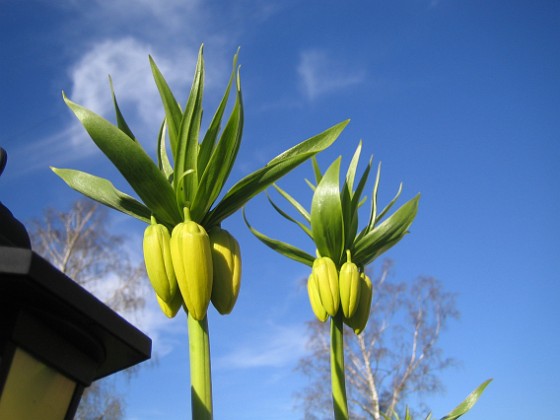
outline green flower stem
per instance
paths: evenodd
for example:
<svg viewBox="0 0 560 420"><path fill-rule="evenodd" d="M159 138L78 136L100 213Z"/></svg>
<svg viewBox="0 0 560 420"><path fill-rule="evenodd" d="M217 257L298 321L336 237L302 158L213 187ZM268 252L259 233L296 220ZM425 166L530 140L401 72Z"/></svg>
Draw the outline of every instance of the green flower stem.
<svg viewBox="0 0 560 420"><path fill-rule="evenodd" d="M342 312L340 309L336 316L331 318L331 377L332 389L333 407L335 420L349 420L345 381L344 353L343 336L343 325Z"/></svg>
<svg viewBox="0 0 560 420"><path fill-rule="evenodd" d="M212 394L210 352L210 348L207 315L201 322L188 315L189 345L190 358L191 392L192 419L201 420L213 420Z"/></svg>

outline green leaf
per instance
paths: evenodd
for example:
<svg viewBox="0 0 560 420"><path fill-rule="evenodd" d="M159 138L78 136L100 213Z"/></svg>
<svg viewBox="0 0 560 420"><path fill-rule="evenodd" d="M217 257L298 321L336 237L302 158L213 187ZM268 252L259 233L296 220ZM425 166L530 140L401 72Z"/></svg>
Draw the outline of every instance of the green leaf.
<svg viewBox="0 0 560 420"><path fill-rule="evenodd" d="M309 212L294 198L284 190L274 183L273 186L291 205L297 210L299 214L301 214L308 223L311 221Z"/></svg>
<svg viewBox="0 0 560 420"><path fill-rule="evenodd" d="M485 389L492 380L493 379L488 379L480 385L472 392L468 395L464 401L462 402L449 413L440 420L455 420L457 419L469 411L476 403Z"/></svg>
<svg viewBox="0 0 560 420"><path fill-rule="evenodd" d="M204 219L203 226L208 227L214 226L239 209L249 200L254 196L266 188L288 172L303 162L329 146L336 140L349 121L346 120L303 142L288 151L283 153L272 160L264 167L252 173L238 181L225 195L215 208L208 213Z"/></svg>
<svg viewBox="0 0 560 420"><path fill-rule="evenodd" d="M316 187L316 185L315 185L310 181L306 178L305 181L308 186L311 190L312 191L314 192Z"/></svg>
<svg viewBox="0 0 560 420"><path fill-rule="evenodd" d="M372 204L371 208L370 217L368 224L364 230L364 234L369 232L374 228L377 217L377 202L378 192L380 180L381 166L381 161L378 165L374 186L372 194Z"/></svg>
<svg viewBox="0 0 560 420"><path fill-rule="evenodd" d="M340 189L339 182L341 157L339 157L332 163L323 176L317 187L313 196L311 208L311 228L314 240L318 250L321 256L328 256L339 266L344 250L345 237L343 213L340 195Z"/></svg>
<svg viewBox="0 0 560 420"><path fill-rule="evenodd" d="M371 156L368 164L361 177L357 187L353 195L352 200L352 207L359 208L363 203L366 198L361 198L362 193L368 178L372 165L373 158Z"/></svg>
<svg viewBox="0 0 560 420"><path fill-rule="evenodd" d="M309 266L311 267L315 258L311 255L296 247L281 241L270 238L253 228L249 223L246 217L245 211L243 209L243 217L246 224L250 231L263 243L275 251L291 259Z"/></svg>
<svg viewBox="0 0 560 420"><path fill-rule="evenodd" d="M182 220L182 216L176 204L173 189L158 167L145 152L140 145L129 137L122 131L95 113L71 101L64 96L64 100L80 121L95 143L112 162L121 173L148 208L153 212L157 219L167 224L174 225Z"/></svg>
<svg viewBox="0 0 560 420"><path fill-rule="evenodd" d="M169 160L167 152L165 138L166 140L167 124L166 119L163 120L158 136L157 154L158 158L158 165L167 180L171 180L173 173L173 168Z"/></svg>
<svg viewBox="0 0 560 420"><path fill-rule="evenodd" d="M54 173L58 175L65 183L73 189L94 200L102 204L136 218L149 224L151 213L150 209L130 196L116 189L110 181L84 172L70 169L63 169L51 167Z"/></svg>
<svg viewBox="0 0 560 420"><path fill-rule="evenodd" d="M300 143L284 152L279 155L270 161L268 165L272 165L288 158L310 153L315 154L323 150L330 145L334 141L349 122L349 120L346 120L328 129L324 132L312 138Z"/></svg>
<svg viewBox="0 0 560 420"><path fill-rule="evenodd" d="M402 191L402 187L404 186L400 182L398 190L396 194L392 200L388 204L376 217L375 220L375 224L379 222L387 213L393 206L399 198Z"/></svg>
<svg viewBox="0 0 560 420"><path fill-rule="evenodd" d="M131 139L136 140L134 135L125 120L122 114L118 105L114 91L113 83L110 75L109 77L109 81L112 98L115 110L116 115L116 119L118 128L130 137Z"/></svg>
<svg viewBox="0 0 560 420"><path fill-rule="evenodd" d="M320 181L322 177L322 174L320 170L316 156L314 156L311 160L315 178L315 185L317 185Z"/></svg>
<svg viewBox="0 0 560 420"><path fill-rule="evenodd" d="M416 216L420 195L418 195L406 203L382 223L360 238L355 241L352 254L354 262L359 265L365 266L372 262L377 257L400 241L408 231L408 229Z"/></svg>
<svg viewBox="0 0 560 420"><path fill-rule="evenodd" d="M199 220L208 212L215 201L218 197L230 173L236 158L241 141L243 126L243 107L239 75L238 73L237 84L237 93L236 100L227 124L212 154L209 162L199 183L197 193L192 204L191 213L193 220Z"/></svg>
<svg viewBox="0 0 560 420"><path fill-rule="evenodd" d="M237 52L234 56L231 75L224 94L219 106L214 115L208 129L200 146L198 157L198 173L202 176L206 168L216 142L221 127L221 123L227 104L232 84L236 74L238 54L239 54L239 48Z"/></svg>
<svg viewBox="0 0 560 420"><path fill-rule="evenodd" d="M341 192L341 198L343 215L345 239L344 249L349 249L353 242L357 231L358 223L358 201L353 199L355 194L353 188L357 166L358 164L362 146L362 142L360 141L353 156L348 168L343 188ZM358 196L361 192L357 192Z"/></svg>
<svg viewBox="0 0 560 420"><path fill-rule="evenodd" d="M181 125L182 113L181 109L166 81L152 57L150 55L149 59L154 79L159 92L165 112L168 127L171 149L174 159L176 159L176 155L178 139L178 133Z"/></svg>
<svg viewBox="0 0 560 420"><path fill-rule="evenodd" d="M352 198L353 194L353 187L355 176L356 171L360 156L362 147L362 141L360 141L358 145L351 161L348 168L346 176L346 186L347 186L350 198Z"/></svg>
<svg viewBox="0 0 560 420"><path fill-rule="evenodd" d="M198 149L199 146L198 141L202 116L202 102L204 82L204 70L203 47L202 45L199 51L197 63L190 93L182 117L177 140L178 140L175 158L175 172L181 174L192 170L196 176L182 177L178 177L174 178L174 186L178 204L182 207L188 203L192 203L198 187L197 163Z"/></svg>
<svg viewBox="0 0 560 420"><path fill-rule="evenodd" d="M300 227L309 237L309 238L313 240L312 234L310 229L304 224L295 219L282 210L281 208L274 203L268 194L267 195L268 200L273 207L281 216Z"/></svg>

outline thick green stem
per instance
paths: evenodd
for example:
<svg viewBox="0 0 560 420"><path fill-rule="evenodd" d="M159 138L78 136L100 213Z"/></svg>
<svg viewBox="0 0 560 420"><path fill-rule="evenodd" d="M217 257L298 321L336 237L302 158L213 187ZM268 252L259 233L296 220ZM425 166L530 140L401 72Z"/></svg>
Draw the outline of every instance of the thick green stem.
<svg viewBox="0 0 560 420"><path fill-rule="evenodd" d="M192 420L213 420L212 394L210 352L209 336L207 316L201 321L195 320L192 316L188 316L189 344L190 369L191 379L191 394Z"/></svg>
<svg viewBox="0 0 560 420"><path fill-rule="evenodd" d="M344 354L343 333L343 327L342 312L340 309L336 316L331 318L331 377L332 389L333 409L336 420L349 420L347 401L345 382Z"/></svg>

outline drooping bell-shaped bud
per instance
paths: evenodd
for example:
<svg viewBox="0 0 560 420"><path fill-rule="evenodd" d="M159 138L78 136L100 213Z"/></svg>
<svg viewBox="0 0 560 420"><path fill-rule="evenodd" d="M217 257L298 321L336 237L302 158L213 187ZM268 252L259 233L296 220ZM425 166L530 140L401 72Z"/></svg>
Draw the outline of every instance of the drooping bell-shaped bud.
<svg viewBox="0 0 560 420"><path fill-rule="evenodd" d="M338 275L336 267L331 258L327 257L320 257L315 259L312 268L312 274L315 276L322 305L328 314L334 317L339 309L340 299L338 281Z"/></svg>
<svg viewBox="0 0 560 420"><path fill-rule="evenodd" d="M209 236L212 252L213 274L213 282L211 296L211 302L221 315L227 314L231 312L236 302L239 293L241 281L241 261L240 248L236 239L226 230L217 227L210 230Z"/></svg>
<svg viewBox="0 0 560 420"><path fill-rule="evenodd" d="M179 289L190 316L199 321L203 319L206 315L211 296L213 277L213 269L209 237L203 226L191 220L189 210L185 207L185 221L176 225L172 232L171 239L171 255Z"/></svg>
<svg viewBox="0 0 560 420"><path fill-rule="evenodd" d="M174 318L183 304L183 299L180 293L177 293L173 299L168 303L163 300L156 294L156 297L161 310L169 318Z"/></svg>
<svg viewBox="0 0 560 420"><path fill-rule="evenodd" d="M360 298L355 313L349 318L345 318L344 321L348 326L354 330L355 334L359 335L364 329L368 321L370 313L373 294L372 283L369 277L364 273L360 273Z"/></svg>
<svg viewBox="0 0 560 420"><path fill-rule="evenodd" d="M145 229L143 241L143 251L147 274L153 288L158 296L165 302L171 302L178 293L178 289L177 282L173 266L170 247L170 235L168 229L163 225L157 223L155 218L152 216L150 225Z"/></svg>
<svg viewBox="0 0 560 420"><path fill-rule="evenodd" d="M347 261L342 266L339 273L339 284L341 304L344 316L344 317L349 318L354 314L359 303L360 289L360 273L357 265L351 261L351 255L349 250L347 250Z"/></svg>
<svg viewBox="0 0 560 420"><path fill-rule="evenodd" d="M311 273L308 279L307 285L307 289L311 307L313 312L320 322L325 322L329 316L322 304L320 298L318 285L315 277L313 273Z"/></svg>

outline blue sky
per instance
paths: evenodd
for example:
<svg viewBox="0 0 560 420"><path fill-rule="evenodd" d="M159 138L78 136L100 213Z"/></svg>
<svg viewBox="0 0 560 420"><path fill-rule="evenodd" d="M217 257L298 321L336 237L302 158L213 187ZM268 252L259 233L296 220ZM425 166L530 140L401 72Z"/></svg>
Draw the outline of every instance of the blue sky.
<svg viewBox="0 0 560 420"><path fill-rule="evenodd" d="M383 161L380 201L389 200L403 180L403 201L421 192L420 211L408 237L386 255L395 261L397 280L410 280L419 275L433 275L443 282L448 291L457 292L461 320L452 324L441 339L446 353L462 362L460 367L444 372L445 393L426 400L436 415L443 415L485 378L495 378L469 419L551 419L560 376L559 235L560 125L560 3L556 1L507 1L410 0L366 2L271 0L266 1L138 0L90 1L0 0L0 93L0 144L9 151L9 163L0 181L0 199L21 221L39 216L46 206L63 208L79 197L50 172L48 166L76 168L112 179L119 188L127 187L78 125L60 97L63 89L71 99L105 116L112 117L107 75L111 74L122 109L146 149L153 150L162 112L149 68L148 53L153 56L180 99L186 99L199 45L204 41L207 69L206 110L211 115L227 82L232 57L239 46L246 121L243 144L230 180L237 180L292 145L350 117L351 122L338 141L318 159L324 167L341 153L346 166L360 138L364 140L364 155ZM215 415L217 419L276 419L299 418L292 410L294 393L301 389L302 379L292 370L305 350L305 322L312 318L305 291L298 286L308 269L285 259L260 244L246 229L238 213L224 226L238 237L244 253L244 282L237 306L229 317L210 314L214 376ZM184 317L168 322L150 306L140 323L153 338L158 365L144 370L128 385L128 419L189 418L186 324ZM262 195L247 205L248 216L257 228L288 241L301 241L283 226ZM131 253L140 256L143 225L112 212L112 228L129 236ZM279 183L302 201L310 202L310 194L302 179L311 176L310 165L304 165Z"/></svg>

